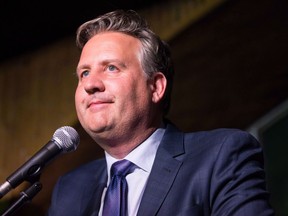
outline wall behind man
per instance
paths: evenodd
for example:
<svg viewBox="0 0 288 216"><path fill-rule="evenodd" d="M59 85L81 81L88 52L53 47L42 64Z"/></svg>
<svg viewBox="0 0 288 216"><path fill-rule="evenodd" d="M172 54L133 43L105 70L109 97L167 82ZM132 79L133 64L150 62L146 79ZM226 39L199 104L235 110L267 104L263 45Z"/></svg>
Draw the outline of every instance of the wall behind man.
<svg viewBox="0 0 288 216"><path fill-rule="evenodd" d="M74 108L74 89L76 84L75 69L76 59L78 56L78 50L72 46L74 41L68 39L64 41L61 41L43 49L30 54L12 59L1 64L0 83L0 93L1 97L0 116L1 121L0 128L0 134L2 142L0 149L1 166L0 179L3 181L8 174L30 157L34 152L51 139L54 132L58 127L68 124L75 124L76 118Z"/></svg>
<svg viewBox="0 0 288 216"><path fill-rule="evenodd" d="M174 36L169 38L175 62L176 73L170 118L181 128L185 130L195 130L210 129L218 127L236 127L244 129L265 113L288 97L286 55L287 45L287 4L284 0L264 1L233 0L226 3L189 27L185 26ZM52 188L58 176L81 163L103 155L102 151L86 134L77 121L74 109L74 91L77 81L73 75L79 54L74 45L73 35L24 55L18 56L0 64L0 136L2 140L0 148L0 180L4 181L8 174L20 165L49 140L56 129L64 125L70 125L76 128L80 135L81 142L76 152L65 155L47 167L41 177L43 188L40 194L28 205L20 211L18 215L42 215L48 207ZM193 10L182 10L173 5L173 20L168 19L158 9L151 12L156 21L162 19L163 24L154 26L156 31L169 29L173 23L181 22L181 16L193 14ZM182 1L192 5L200 4L207 1ZM9 194L8 198L17 196L18 192ZM149 21L154 23L153 19Z"/></svg>

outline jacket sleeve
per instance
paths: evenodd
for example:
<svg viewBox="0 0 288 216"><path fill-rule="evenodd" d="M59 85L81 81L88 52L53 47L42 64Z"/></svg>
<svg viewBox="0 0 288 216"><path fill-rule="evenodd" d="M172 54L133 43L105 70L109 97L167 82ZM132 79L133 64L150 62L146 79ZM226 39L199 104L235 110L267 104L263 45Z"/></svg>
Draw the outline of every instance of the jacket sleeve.
<svg viewBox="0 0 288 216"><path fill-rule="evenodd" d="M263 216L275 214L269 203L269 194L266 188L263 153L261 145L253 136L246 132L235 130L232 134L226 135L219 150L213 171L211 181L210 199L211 207L211 215L224 216L222 215L247 216L255 216L259 215Z"/></svg>

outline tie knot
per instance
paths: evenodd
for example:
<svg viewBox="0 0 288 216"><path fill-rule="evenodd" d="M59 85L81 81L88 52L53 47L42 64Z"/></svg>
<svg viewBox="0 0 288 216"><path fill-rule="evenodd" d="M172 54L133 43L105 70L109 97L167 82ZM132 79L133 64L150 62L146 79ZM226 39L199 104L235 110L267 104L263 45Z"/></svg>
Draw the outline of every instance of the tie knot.
<svg viewBox="0 0 288 216"><path fill-rule="evenodd" d="M124 159L125 160L118 161L112 164L111 171L111 176L115 175L119 176L123 176L124 177L128 174L132 172L136 165L128 160Z"/></svg>

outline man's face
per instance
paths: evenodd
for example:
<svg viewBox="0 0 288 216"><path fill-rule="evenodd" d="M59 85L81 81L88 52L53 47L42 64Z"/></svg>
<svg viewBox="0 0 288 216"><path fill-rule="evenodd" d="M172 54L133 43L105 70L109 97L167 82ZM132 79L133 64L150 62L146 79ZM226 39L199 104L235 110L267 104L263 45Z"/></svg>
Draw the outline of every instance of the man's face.
<svg viewBox="0 0 288 216"><path fill-rule="evenodd" d="M140 133L148 123L151 116L151 111L153 104L153 82L146 77L140 63L140 48L141 44L139 40L133 37L121 33L111 32L106 32L97 35L90 39L83 48L77 68L77 73L79 80L75 96L76 109L79 120L83 127L96 141L108 139L121 139L125 140L125 137L131 136L131 132L136 133Z"/></svg>

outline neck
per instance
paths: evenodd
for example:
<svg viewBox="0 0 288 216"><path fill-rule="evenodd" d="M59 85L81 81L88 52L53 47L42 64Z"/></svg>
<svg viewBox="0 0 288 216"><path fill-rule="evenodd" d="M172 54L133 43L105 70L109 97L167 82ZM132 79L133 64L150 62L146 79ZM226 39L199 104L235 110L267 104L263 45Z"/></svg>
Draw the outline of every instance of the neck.
<svg viewBox="0 0 288 216"><path fill-rule="evenodd" d="M136 136L130 136L129 139L122 140L122 141L118 139L117 141L113 141L109 143L101 144L98 143L105 151L113 157L118 159L122 159L128 155L134 149L148 138L158 127L154 127L146 130L140 134L133 134Z"/></svg>

